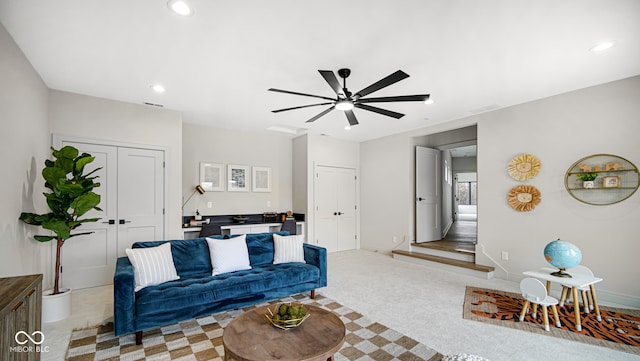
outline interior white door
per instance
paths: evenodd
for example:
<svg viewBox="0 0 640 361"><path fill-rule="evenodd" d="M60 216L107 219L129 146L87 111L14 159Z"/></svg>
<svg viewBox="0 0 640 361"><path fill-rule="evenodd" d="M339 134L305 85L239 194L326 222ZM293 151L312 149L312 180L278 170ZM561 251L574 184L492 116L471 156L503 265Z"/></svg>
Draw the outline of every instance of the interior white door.
<svg viewBox="0 0 640 361"><path fill-rule="evenodd" d="M133 243L140 241L164 240L164 151L155 150L119 147L118 152L118 236L117 249L118 257L126 256L125 249L130 248Z"/></svg>
<svg viewBox="0 0 640 361"><path fill-rule="evenodd" d="M86 214L86 218L102 218L97 222L84 223L73 233L92 232L94 233L71 238L65 242L61 252L61 259L62 271L61 275L63 287L76 289L108 284L112 283L117 255L116 245L117 241L117 228L116 223L117 211L117 198L111 195L117 194L117 148L108 146L68 142L62 144L72 146L95 157L94 161L85 168L86 172L102 167L94 174L100 177L96 180L101 185L94 191L101 196L101 201L98 206L103 212L92 210Z"/></svg>
<svg viewBox="0 0 640 361"><path fill-rule="evenodd" d="M91 211L86 216L102 218L97 222L83 224L76 232L95 232L91 234L71 238L65 242L61 255L62 273L62 283L65 288L79 289L111 284L113 279L117 257L125 256L124 249L137 241L164 239L164 151L64 141L62 145L70 145L97 158L86 170L102 167L96 174L101 185L95 190L101 197L100 207L103 211Z"/></svg>
<svg viewBox="0 0 640 361"><path fill-rule="evenodd" d="M349 168L339 168L336 170L337 192L337 211L338 209L337 223L338 251L357 249L356 226L356 176L355 169Z"/></svg>
<svg viewBox="0 0 640 361"><path fill-rule="evenodd" d="M315 219L315 232L316 244L327 249L327 252L332 252L353 249L357 248L356 170L352 168L344 168L324 166L317 166L314 187L314 194L316 206Z"/></svg>
<svg viewBox="0 0 640 361"><path fill-rule="evenodd" d="M440 208L441 198L440 155L440 150L416 146L416 162L415 166L416 172L416 240L418 243L423 242L427 242L441 239Z"/></svg>

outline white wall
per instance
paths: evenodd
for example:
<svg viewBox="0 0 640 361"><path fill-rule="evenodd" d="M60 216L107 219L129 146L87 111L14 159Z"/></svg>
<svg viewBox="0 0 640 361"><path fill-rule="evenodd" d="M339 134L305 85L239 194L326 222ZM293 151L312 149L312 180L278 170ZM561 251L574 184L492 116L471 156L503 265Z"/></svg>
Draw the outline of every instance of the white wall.
<svg viewBox="0 0 640 361"><path fill-rule="evenodd" d="M43 213L49 211L42 195L45 190L41 174L45 159L49 157L50 142L47 113L48 93L47 87L2 25L0 24L0 91L0 123L2 127L0 134L0 153L3 158L3 173L0 181L0 278L28 274L43 273L45 281L43 285L45 289L50 287L49 279L52 269L50 261L50 243L41 243L34 240L32 235L41 234L41 228L27 225L18 220L21 211Z"/></svg>
<svg viewBox="0 0 640 361"><path fill-rule="evenodd" d="M193 216L197 208L204 215L249 214L268 212L284 212L292 210L292 140L288 136L255 132L236 131L191 124L183 124L182 142L183 146L182 171L182 196L186 200L199 182L199 163L204 162L224 164L226 177L226 164L244 165L249 166L249 174L251 178L251 166L271 167L272 192L251 192L251 183L248 192L208 192L203 195L197 194L185 205L184 216ZM208 209L206 204L212 201L212 208Z"/></svg>
<svg viewBox="0 0 640 361"><path fill-rule="evenodd" d="M168 220L166 238L171 239L182 239L181 222L182 156L182 121L181 114L171 110L111 100L54 90L50 90L49 112L50 128L51 133L64 136L83 137L111 143L117 143L130 146L138 145L142 147L146 146L161 147L165 150L166 171L168 175L165 186L167 197L165 207Z"/></svg>
<svg viewBox="0 0 640 361"><path fill-rule="evenodd" d="M590 206L577 201L567 194L563 182L565 172L576 160L593 153L609 153L619 155L640 166L640 150L638 139L640 132L640 76L576 91L407 133L361 143L362 248L388 252L395 246L408 250L408 245L395 245L390 241L393 235L412 235L413 229L412 150L412 141L416 135L436 133L474 123L478 123L478 250L485 249L476 260L480 264L495 265L498 277L520 280L522 271L548 265L541 254L545 245L558 237L577 244L583 252L583 262L605 279L598 289L604 298L640 307L640 285L634 278L640 271L640 265L637 261L640 229L640 191L621 203L608 206ZM519 183L508 176L506 169L509 160L522 152L534 154L542 160L541 173L529 183L542 191L542 203L530 213L516 212L507 205L506 196L509 189ZM498 260L503 249L509 252L509 260L493 264L491 259Z"/></svg>

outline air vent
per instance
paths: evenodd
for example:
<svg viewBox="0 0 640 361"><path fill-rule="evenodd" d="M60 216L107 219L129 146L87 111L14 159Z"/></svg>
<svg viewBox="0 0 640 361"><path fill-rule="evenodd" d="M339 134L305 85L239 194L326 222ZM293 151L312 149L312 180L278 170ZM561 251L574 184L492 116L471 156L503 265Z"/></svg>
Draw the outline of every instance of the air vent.
<svg viewBox="0 0 640 361"><path fill-rule="evenodd" d="M500 108L500 106L496 104L491 104L482 107L470 110L468 111L474 114L477 114L486 112L498 109Z"/></svg>
<svg viewBox="0 0 640 361"><path fill-rule="evenodd" d="M148 102L143 102L143 104L150 106L158 107L162 107L160 108L165 107L161 104L157 104Z"/></svg>

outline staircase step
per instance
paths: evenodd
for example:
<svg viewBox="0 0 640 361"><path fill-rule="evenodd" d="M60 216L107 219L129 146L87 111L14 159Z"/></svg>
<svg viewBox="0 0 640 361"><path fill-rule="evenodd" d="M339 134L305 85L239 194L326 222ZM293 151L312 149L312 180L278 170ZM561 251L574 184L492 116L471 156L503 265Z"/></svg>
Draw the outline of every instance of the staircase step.
<svg viewBox="0 0 640 361"><path fill-rule="evenodd" d="M486 279L490 279L494 277L494 267L475 264L475 262L464 261L416 252L412 252L400 250L394 250L392 253L394 258L418 264L428 265L464 274L472 275L478 277Z"/></svg>
<svg viewBox="0 0 640 361"><path fill-rule="evenodd" d="M411 251L416 253L420 253L430 255L470 262L475 262L475 250L458 248L453 248L441 245L436 242L429 242L425 243L415 243L411 244Z"/></svg>

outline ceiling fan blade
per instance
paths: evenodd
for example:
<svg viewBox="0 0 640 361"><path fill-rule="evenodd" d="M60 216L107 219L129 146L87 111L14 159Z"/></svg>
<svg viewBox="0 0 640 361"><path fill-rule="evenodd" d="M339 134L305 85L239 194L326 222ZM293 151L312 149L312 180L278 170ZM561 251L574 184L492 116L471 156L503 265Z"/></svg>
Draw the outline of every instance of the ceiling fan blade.
<svg viewBox="0 0 640 361"><path fill-rule="evenodd" d="M333 102L324 102L326 103L322 103L306 105L294 107L281 109L276 110L272 110L273 113L275 113L292 110L310 107L316 106L333 104Z"/></svg>
<svg viewBox="0 0 640 361"><path fill-rule="evenodd" d="M344 95L344 93L340 84L335 75L333 71L323 70L318 70L325 80L330 86L334 91L336 94L345 96Z"/></svg>
<svg viewBox="0 0 640 361"><path fill-rule="evenodd" d="M403 117L405 115L404 114L380 108L367 105L363 104L355 104L355 107L370 111L384 115L398 119Z"/></svg>
<svg viewBox="0 0 640 361"><path fill-rule="evenodd" d="M347 118L350 125L353 126L358 125L359 123L356 118L355 115L352 110L346 110L344 112Z"/></svg>
<svg viewBox="0 0 640 361"><path fill-rule="evenodd" d="M383 97L365 98L365 99L362 98L358 100L359 103L363 103L386 102L398 102L421 101L425 101L429 98L430 94L423 94L419 95L395 96Z"/></svg>
<svg viewBox="0 0 640 361"><path fill-rule="evenodd" d="M359 99L357 98L363 97L371 93L393 84L410 76L409 75L400 70L399 70L394 73L384 78L361 90L355 94L354 98Z"/></svg>
<svg viewBox="0 0 640 361"><path fill-rule="evenodd" d="M329 100L334 101L336 100L333 98L326 97L322 96L309 94L297 92L290 91L272 88L267 89L270 91L271 91L284 93L289 94L304 96L317 98Z"/></svg>
<svg viewBox="0 0 640 361"><path fill-rule="evenodd" d="M323 116L329 112L334 109L334 106L331 107L327 109L310 119L306 121L306 123L310 123L313 122Z"/></svg>

